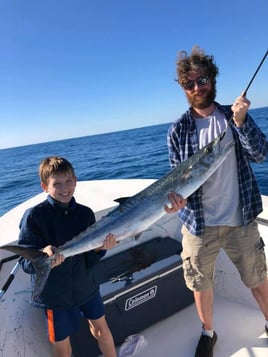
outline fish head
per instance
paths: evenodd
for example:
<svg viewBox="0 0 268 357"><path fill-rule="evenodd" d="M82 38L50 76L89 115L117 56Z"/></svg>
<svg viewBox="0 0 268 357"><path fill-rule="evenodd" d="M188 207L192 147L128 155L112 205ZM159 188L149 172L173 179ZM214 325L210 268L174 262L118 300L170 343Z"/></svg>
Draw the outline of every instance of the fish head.
<svg viewBox="0 0 268 357"><path fill-rule="evenodd" d="M234 141L232 140L227 142L222 140L223 139L225 135L225 131L217 137L211 142L202 148L199 152L199 161L204 167L208 168L212 166L217 167L224 161L230 152L234 145Z"/></svg>

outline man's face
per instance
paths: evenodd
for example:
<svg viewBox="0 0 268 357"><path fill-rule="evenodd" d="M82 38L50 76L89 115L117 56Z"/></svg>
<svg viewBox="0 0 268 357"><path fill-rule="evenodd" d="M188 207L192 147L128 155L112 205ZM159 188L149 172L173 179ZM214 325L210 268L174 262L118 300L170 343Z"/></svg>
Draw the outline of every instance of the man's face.
<svg viewBox="0 0 268 357"><path fill-rule="evenodd" d="M186 83L185 87L183 86L186 96L191 107L198 109L204 109L210 106L214 101L216 97L216 90L214 82L209 79L203 75L201 71L196 72L189 72L187 78L188 82Z"/></svg>

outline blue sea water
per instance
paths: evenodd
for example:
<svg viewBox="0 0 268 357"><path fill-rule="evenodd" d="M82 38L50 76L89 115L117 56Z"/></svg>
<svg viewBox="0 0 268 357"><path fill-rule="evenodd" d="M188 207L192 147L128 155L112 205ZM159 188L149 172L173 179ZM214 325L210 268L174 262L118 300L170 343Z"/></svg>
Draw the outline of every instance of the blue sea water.
<svg viewBox="0 0 268 357"><path fill-rule="evenodd" d="M38 166L41 160L47 156L57 155L66 157L74 166L79 181L90 180L133 178L159 178L169 171L168 154L166 142L167 131L170 123L122 131L44 143L0 150L0 189L1 197L0 216L23 201L41 192L38 174ZM268 182L267 178L268 168L268 159L264 163L252 166L263 195L268 195ZM268 137L268 107L249 110L257 124Z"/></svg>

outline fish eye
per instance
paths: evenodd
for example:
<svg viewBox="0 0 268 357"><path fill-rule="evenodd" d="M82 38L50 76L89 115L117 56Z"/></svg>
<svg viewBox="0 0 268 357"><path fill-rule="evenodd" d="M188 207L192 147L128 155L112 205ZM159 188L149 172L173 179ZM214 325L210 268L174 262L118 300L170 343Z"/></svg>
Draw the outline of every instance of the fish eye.
<svg viewBox="0 0 268 357"><path fill-rule="evenodd" d="M206 149L207 154L208 153L212 153L213 149L213 147L212 146L208 146Z"/></svg>

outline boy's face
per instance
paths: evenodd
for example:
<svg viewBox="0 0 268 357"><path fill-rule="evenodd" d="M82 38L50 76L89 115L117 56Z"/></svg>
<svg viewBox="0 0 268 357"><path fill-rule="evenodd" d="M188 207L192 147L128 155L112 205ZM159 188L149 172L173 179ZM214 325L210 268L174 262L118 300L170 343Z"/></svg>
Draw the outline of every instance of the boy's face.
<svg viewBox="0 0 268 357"><path fill-rule="evenodd" d="M68 205L74 193L76 184L77 178L71 174L67 173L60 173L50 177L47 185L43 182L41 182L41 186L44 191L46 192L53 198L57 201L64 205Z"/></svg>

